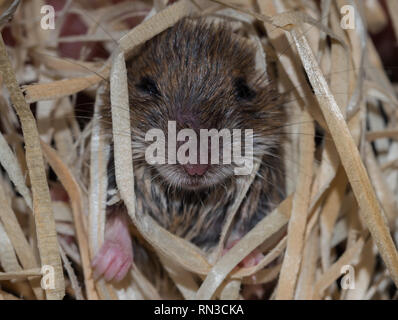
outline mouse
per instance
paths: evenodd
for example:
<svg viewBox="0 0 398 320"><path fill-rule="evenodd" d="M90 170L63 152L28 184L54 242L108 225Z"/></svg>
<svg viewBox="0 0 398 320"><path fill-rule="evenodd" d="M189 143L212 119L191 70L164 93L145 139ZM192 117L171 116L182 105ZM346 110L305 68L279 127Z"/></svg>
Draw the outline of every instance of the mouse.
<svg viewBox="0 0 398 320"><path fill-rule="evenodd" d="M275 84L264 71L256 70L256 45L234 32L227 23L210 21L204 17L189 16L180 20L175 24L141 45L126 61L127 72L136 199L136 209L139 214L148 215L170 232L191 242L207 252L215 248L219 240L223 224L239 191L238 180L247 178L245 174L235 174L242 164L234 159L228 162L223 152L229 149L220 142L224 137L219 137L219 143L209 144L193 143L189 137L175 141L174 147L182 148L182 153L188 161L170 161L172 157L167 151L157 150L157 156L163 155L164 162L153 163L148 160L148 149L152 147L155 139L148 139L148 133L155 129L164 133L164 137L157 137L157 142L163 142L166 148L172 146L170 127L179 132L184 130L196 134L199 140L201 132L205 130L249 132L249 140L234 136L230 145L242 152L251 144L249 156L254 162L259 163L259 168L235 216L225 250L231 247L272 210L285 196L285 173L283 161L283 128L286 121L286 114L282 100ZM132 238L129 231L130 219L124 204L120 201L107 208L104 243L92 261L95 278L103 277L108 281L121 281L129 271L134 261ZM103 96L104 104L100 114L106 131L112 140L112 124L109 85ZM108 165L108 188L115 188L113 147ZM256 253L244 259L240 265L251 266L259 262L259 257ZM220 161L212 161L211 157L218 150Z"/></svg>

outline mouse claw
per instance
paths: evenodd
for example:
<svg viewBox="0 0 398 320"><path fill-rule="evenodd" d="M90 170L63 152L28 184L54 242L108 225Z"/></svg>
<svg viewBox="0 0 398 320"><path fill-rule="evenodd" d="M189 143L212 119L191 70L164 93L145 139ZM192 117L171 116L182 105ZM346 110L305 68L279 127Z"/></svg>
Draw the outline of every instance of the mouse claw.
<svg viewBox="0 0 398 320"><path fill-rule="evenodd" d="M94 280L102 277L107 281L113 281L118 282L124 279L133 263L133 252L132 245L127 223L120 218L116 217L107 225L105 233L105 240L102 246L91 263L94 270Z"/></svg>

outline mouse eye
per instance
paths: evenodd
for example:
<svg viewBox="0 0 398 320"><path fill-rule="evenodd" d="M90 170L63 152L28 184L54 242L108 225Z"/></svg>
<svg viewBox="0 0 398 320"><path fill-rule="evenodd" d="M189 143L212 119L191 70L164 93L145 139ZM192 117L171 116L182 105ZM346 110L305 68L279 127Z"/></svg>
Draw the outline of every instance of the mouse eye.
<svg viewBox="0 0 398 320"><path fill-rule="evenodd" d="M148 77L143 77L139 83L135 86L141 91L151 95L158 96L160 95L160 93L155 82L152 78Z"/></svg>
<svg viewBox="0 0 398 320"><path fill-rule="evenodd" d="M239 99L246 100L250 100L254 98L255 96L255 92L251 89L249 87L245 79L240 77L240 78L235 79L234 85L235 87L236 94L238 98Z"/></svg>

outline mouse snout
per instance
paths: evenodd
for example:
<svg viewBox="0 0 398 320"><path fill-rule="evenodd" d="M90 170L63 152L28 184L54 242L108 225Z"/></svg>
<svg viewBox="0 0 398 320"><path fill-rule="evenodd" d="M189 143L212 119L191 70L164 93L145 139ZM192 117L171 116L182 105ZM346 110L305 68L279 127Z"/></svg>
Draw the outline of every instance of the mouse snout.
<svg viewBox="0 0 398 320"><path fill-rule="evenodd" d="M183 165L184 170L191 176L197 175L199 176L203 176L207 171L209 167L209 164L187 164Z"/></svg>
<svg viewBox="0 0 398 320"><path fill-rule="evenodd" d="M208 154L208 162L206 163L201 163L200 154L201 156L201 151L199 146L198 144L196 151L196 155L193 156L196 157L196 163L189 162L181 165L187 174L191 176L203 176L208 170L210 166L209 163L210 157ZM184 142L178 141L176 146L180 147L183 143ZM186 155L189 156L191 150L187 150Z"/></svg>

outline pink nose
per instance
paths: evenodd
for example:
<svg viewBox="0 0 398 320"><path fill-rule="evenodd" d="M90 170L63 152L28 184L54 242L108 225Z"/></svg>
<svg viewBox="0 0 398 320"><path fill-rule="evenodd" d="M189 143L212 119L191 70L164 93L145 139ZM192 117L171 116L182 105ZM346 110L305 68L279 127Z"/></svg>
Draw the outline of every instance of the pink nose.
<svg viewBox="0 0 398 320"><path fill-rule="evenodd" d="M208 170L209 166L208 164L187 164L182 166L184 167L184 168L187 173L192 176L197 175L201 176L204 175L207 170Z"/></svg>

